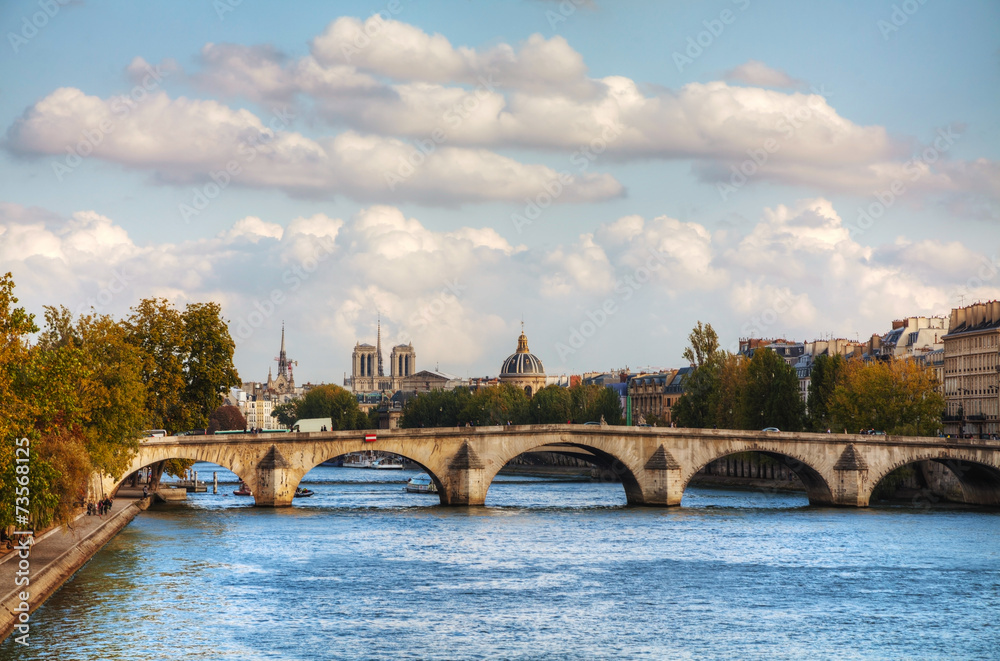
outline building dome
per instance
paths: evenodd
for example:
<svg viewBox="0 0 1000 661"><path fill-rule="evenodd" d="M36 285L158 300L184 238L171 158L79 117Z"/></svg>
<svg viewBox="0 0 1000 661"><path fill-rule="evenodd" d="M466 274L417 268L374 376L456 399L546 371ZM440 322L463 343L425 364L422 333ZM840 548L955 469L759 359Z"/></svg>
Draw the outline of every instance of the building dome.
<svg viewBox="0 0 1000 661"><path fill-rule="evenodd" d="M522 332L518 339L518 344L516 352L508 357L504 362L500 374L501 378L505 376L514 376L529 375L533 376L544 375L544 369L541 361L533 354L529 350L526 335Z"/></svg>

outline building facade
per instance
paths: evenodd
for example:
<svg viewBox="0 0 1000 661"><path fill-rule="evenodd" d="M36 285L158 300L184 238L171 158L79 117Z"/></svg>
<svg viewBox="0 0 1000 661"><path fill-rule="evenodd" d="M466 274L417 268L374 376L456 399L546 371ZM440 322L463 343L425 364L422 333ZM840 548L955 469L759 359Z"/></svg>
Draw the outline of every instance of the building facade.
<svg viewBox="0 0 1000 661"><path fill-rule="evenodd" d="M350 378L345 378L344 385L354 393L392 393L403 389L403 380L417 373L415 351L411 343L397 345L392 348L389 359L389 372L387 376L383 361L379 319L376 345L357 342L352 354L352 370Z"/></svg>
<svg viewBox="0 0 1000 661"><path fill-rule="evenodd" d="M952 435L969 435L976 436L1000 434L1000 323L1000 301L991 301L951 310L948 334L943 337L944 355L945 433Z"/></svg>

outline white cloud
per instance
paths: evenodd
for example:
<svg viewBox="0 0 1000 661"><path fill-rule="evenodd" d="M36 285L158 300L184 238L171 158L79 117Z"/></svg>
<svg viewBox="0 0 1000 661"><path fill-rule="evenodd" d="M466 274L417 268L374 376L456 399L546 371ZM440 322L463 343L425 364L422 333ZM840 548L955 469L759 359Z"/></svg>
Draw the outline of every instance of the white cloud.
<svg viewBox="0 0 1000 661"><path fill-rule="evenodd" d="M753 86L793 89L799 89L805 85L804 81L793 78L783 71L769 67L762 62L753 59L725 72L723 76L725 80L745 83Z"/></svg>
<svg viewBox="0 0 1000 661"><path fill-rule="evenodd" d="M412 200L445 205L488 200L519 201L539 193L545 184L559 177L558 172L546 166L525 164L487 150L442 146L422 151L401 140L351 132L314 140L280 128L281 121L266 123L248 110L235 110L212 100L172 99L162 92L152 93L138 104L127 97L100 99L73 88L60 88L30 108L7 133L10 145L19 152L65 157L67 146L74 146L79 153L155 172L160 179L177 184L203 184L229 167L233 186L275 187L292 194L327 198L340 193L364 200ZM623 194L622 186L609 175L585 174L569 178L559 202L598 201Z"/></svg>
<svg viewBox="0 0 1000 661"><path fill-rule="evenodd" d="M293 332L301 379L339 380L355 341L373 341L375 314L381 312L384 345L413 341L421 368L434 366L463 375L495 374L502 359L512 351L521 315L527 320L532 349L552 372L598 368L610 357L641 355L652 361L663 349L662 365L679 365L684 332L698 319L712 322L727 346L740 335L813 339L828 333L843 336L885 331L893 317L947 313L959 288L971 299L1000 297L1000 277L970 284L989 257L962 243L925 240L865 248L852 239L830 201L815 198L763 210L760 220L746 232L717 242L700 223L661 217L624 216L550 250L528 250L511 244L491 228L466 226L439 232L392 206L365 207L347 221L319 214L286 222L250 216L213 238L138 246L116 222L94 211L81 211L65 219L44 210L0 203L0 261L14 274L22 304L39 314L42 304L64 304L76 313L95 307L122 317L141 297L164 296L179 304L208 300L220 301L238 344L237 360L245 378L264 378L283 319ZM563 362L556 346L582 324L598 318L610 300L614 308L580 351Z"/></svg>

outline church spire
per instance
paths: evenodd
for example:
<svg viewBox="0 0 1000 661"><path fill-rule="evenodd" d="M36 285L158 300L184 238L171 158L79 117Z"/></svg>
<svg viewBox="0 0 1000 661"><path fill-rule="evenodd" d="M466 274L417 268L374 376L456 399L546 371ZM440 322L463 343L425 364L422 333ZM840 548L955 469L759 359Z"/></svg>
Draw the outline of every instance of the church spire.
<svg viewBox="0 0 1000 661"><path fill-rule="evenodd" d="M285 346L285 340L284 321L282 323L281 345L278 360L278 368L279 376L284 376L287 380L288 376L288 364Z"/></svg>
<svg viewBox="0 0 1000 661"><path fill-rule="evenodd" d="M377 348L378 370L378 376L383 378L384 374L383 363L383 359L381 347L380 330L380 312L378 316L377 337Z"/></svg>

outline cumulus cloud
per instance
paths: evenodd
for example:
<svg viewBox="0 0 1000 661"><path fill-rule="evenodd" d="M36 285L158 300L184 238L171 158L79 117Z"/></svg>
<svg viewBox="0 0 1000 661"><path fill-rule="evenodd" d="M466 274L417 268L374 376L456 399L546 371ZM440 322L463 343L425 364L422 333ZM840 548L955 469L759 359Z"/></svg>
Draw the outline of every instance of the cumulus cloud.
<svg viewBox="0 0 1000 661"><path fill-rule="evenodd" d="M201 69L189 77L211 95L243 98L279 113L270 119L214 101L150 94L139 103L128 97L97 98L72 88L60 88L31 107L8 131L8 147L22 153L64 155L104 121L114 128L93 151L99 157L155 172L158 179L177 184L203 180L240 154L233 153L248 140L256 161L243 163L236 185L273 186L295 195L324 196L346 194L365 202L419 202L433 204L522 200L556 173L548 167L523 163L496 151L511 148L553 151L590 166L594 152L607 162L655 158L690 161L698 179L721 188L769 181L822 191L867 195L901 182L914 203L933 193L951 196L953 205L970 204L969 194L981 197L977 210L1000 197L1000 165L987 159L964 162L939 149L932 160L921 156L929 146L889 134L885 127L860 125L841 115L822 94L803 92L800 81L753 59L725 73L726 82L690 83L677 89L649 89L625 75L591 78L582 56L561 36L532 35L519 44L498 43L482 49L458 44L409 24L375 15L365 20L349 17L336 19L311 41L309 54L295 59L267 45L206 44L201 51ZM609 175L586 174L568 188L561 202L591 202L622 195L623 187ZM315 113L343 133L310 137L292 131L289 125L301 113ZM151 67L138 57L127 68L134 79ZM174 72L177 63L166 62L157 66Z"/></svg>
<svg viewBox="0 0 1000 661"><path fill-rule="evenodd" d="M525 164L486 150L444 146L423 150L399 139L348 132L315 140L283 128L285 120L278 116L266 122L247 110L234 110L216 101L169 97L165 92L152 93L139 104L128 97L102 99L73 88L60 88L30 108L8 131L8 146L22 153L66 156L67 146L89 156L153 171L160 180L177 184L204 183L225 175L235 186L274 187L291 194L316 197L347 195L363 200L393 200L448 204L491 200L518 201L541 192L546 184L560 177L560 173L546 166ZM598 201L623 194L623 187L610 175L588 173L565 178L560 202ZM52 162L57 170L66 166L61 158Z"/></svg>
<svg viewBox="0 0 1000 661"><path fill-rule="evenodd" d="M761 87L767 87L791 89L799 89L805 86L805 81L793 78L783 71L769 67L762 62L752 59L724 73L723 78L728 81L738 82Z"/></svg>
<svg viewBox="0 0 1000 661"><path fill-rule="evenodd" d="M968 283L990 259L970 245L930 240L866 247L855 241L830 201L817 197L763 210L753 227L728 237L712 236L700 222L632 215L612 220L564 245L532 250L513 245L487 226L436 230L390 205L369 206L346 220L321 214L287 220L247 216L213 238L159 244L138 245L119 224L96 211L81 211L64 218L43 209L0 203L0 262L14 274L22 304L38 314L43 304L63 304L78 313L93 308L121 316L142 297L164 296L179 304L207 300L220 302L238 346L237 360L245 378L264 378L283 319L294 332L302 379L339 380L355 341L373 341L375 317L381 313L384 345L413 342L421 365L467 375L493 374L513 348L521 315L527 320L532 349L552 372L591 369L606 357L649 356L649 348L662 346L664 365L678 365L686 331L699 319L712 322L727 346L739 336L813 338L829 333L841 336L885 331L893 317L947 313L958 287L969 297L1000 297L1000 282L980 279L971 291ZM560 351L589 322L588 341L571 356Z"/></svg>

